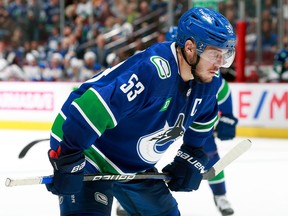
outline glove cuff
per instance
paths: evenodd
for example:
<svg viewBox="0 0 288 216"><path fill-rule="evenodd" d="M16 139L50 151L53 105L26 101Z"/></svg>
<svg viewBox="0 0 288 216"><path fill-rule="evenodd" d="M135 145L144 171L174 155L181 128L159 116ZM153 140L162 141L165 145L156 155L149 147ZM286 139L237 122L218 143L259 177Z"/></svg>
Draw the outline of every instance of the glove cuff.
<svg viewBox="0 0 288 216"><path fill-rule="evenodd" d="M203 158L207 157L207 155L204 151L203 147L193 147L189 145L184 143L184 145L183 143L180 149L181 150L184 152L186 152L190 154L192 156L196 158Z"/></svg>
<svg viewBox="0 0 288 216"><path fill-rule="evenodd" d="M66 155L61 156L57 158L54 158L50 157L51 153L49 152L54 150L49 150L48 153L49 159L54 169L62 173L77 173L83 171L83 169L85 165L85 157L83 151L79 151L72 154Z"/></svg>

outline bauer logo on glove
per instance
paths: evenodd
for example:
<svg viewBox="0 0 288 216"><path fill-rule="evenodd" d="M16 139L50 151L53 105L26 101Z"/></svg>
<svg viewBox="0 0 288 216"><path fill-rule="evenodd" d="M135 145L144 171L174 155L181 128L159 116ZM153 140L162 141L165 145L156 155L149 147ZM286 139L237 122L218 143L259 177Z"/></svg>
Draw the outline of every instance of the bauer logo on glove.
<svg viewBox="0 0 288 216"><path fill-rule="evenodd" d="M196 169L204 171L204 167L205 168L198 160L186 153L180 150L179 149L176 155L177 156L185 160L187 160L187 162L193 165Z"/></svg>

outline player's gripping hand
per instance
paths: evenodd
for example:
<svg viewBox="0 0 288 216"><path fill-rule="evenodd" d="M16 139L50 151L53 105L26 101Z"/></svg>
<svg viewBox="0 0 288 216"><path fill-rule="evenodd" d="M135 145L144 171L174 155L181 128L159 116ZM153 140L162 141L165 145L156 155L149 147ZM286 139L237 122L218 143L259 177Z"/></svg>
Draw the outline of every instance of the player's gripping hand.
<svg viewBox="0 0 288 216"><path fill-rule="evenodd" d="M46 186L49 191L56 195L71 195L80 192L83 183L84 171L83 169L85 165L85 158L83 152L81 151L71 154L61 156L60 151L60 146L57 151L50 149L48 152L49 159L54 169L54 176L52 184L47 184Z"/></svg>
<svg viewBox="0 0 288 216"><path fill-rule="evenodd" d="M172 180L167 183L170 190L175 191L188 191L197 190L203 177L201 172L204 168L208 161L207 155L204 152L202 148L193 148L183 144L178 151L174 161L163 168L162 171L168 173L172 176Z"/></svg>
<svg viewBox="0 0 288 216"><path fill-rule="evenodd" d="M236 126L239 120L232 115L222 115L220 118L218 123L215 129L216 134L217 132L217 137L221 140L229 140L234 138L236 133Z"/></svg>

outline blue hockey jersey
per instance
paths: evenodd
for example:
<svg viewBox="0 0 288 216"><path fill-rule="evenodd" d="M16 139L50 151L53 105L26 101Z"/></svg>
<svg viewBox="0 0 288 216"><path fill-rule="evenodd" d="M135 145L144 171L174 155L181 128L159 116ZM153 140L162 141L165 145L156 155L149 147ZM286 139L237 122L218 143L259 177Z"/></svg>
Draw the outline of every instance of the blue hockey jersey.
<svg viewBox="0 0 288 216"><path fill-rule="evenodd" d="M86 168L91 172L97 171L108 173L119 174L140 172L152 168L175 140L182 138L185 144L195 147L202 146L206 140L213 132L213 127L218 118L217 92L221 85L221 78L215 76L211 83L201 83L194 80L185 83L180 76L175 43L166 42L156 44L145 50L129 58L125 61L111 68L105 70L83 84L76 90L72 92L64 104L52 127L50 143L52 149L56 150L61 144L62 153L67 154L80 150L84 151L86 158Z"/></svg>

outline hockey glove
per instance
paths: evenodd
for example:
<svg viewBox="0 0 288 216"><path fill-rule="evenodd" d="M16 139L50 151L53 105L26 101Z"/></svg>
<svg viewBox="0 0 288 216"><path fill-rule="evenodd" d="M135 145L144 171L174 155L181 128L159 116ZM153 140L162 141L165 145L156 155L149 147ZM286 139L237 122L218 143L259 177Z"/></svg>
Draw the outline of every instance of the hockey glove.
<svg viewBox="0 0 288 216"><path fill-rule="evenodd" d="M59 156L60 152L60 148L58 148L57 152L53 150L49 150L48 153L49 159L54 169L54 176L52 184L46 184L47 189L51 192L56 195L71 195L80 192L82 186L84 174L85 159L84 155L82 151L78 152L68 155Z"/></svg>
<svg viewBox="0 0 288 216"><path fill-rule="evenodd" d="M183 144L178 151L174 161L163 168L162 171L168 173L172 176L172 180L167 183L170 190L175 191L188 191L197 190L203 177L201 172L204 168L208 161L207 155L204 152L202 148L193 148Z"/></svg>
<svg viewBox="0 0 288 216"><path fill-rule="evenodd" d="M239 120L232 115L222 115L220 118L218 123L215 129L217 136L220 140L229 140L234 138L236 133L236 126Z"/></svg>

